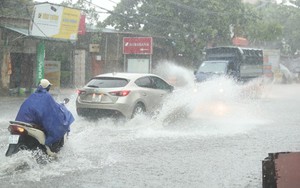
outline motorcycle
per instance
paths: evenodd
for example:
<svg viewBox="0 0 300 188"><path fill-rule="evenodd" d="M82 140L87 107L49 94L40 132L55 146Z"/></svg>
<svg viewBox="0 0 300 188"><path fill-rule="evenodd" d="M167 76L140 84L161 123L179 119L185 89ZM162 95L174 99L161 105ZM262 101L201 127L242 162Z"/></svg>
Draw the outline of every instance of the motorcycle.
<svg viewBox="0 0 300 188"><path fill-rule="evenodd" d="M57 143L58 145L56 151L54 152L46 145L45 144L46 137L42 127L40 126L24 122L18 121L9 121L9 125L8 130L10 132L9 141L9 145L5 155L7 156L7 157L17 153L22 150L37 151L42 151L40 152L51 158L57 158L56 153L63 147L67 134L66 132L65 136ZM65 98L62 104L63 105L68 103L70 99L66 98ZM40 162L38 161L40 157L41 156L37 156L37 162ZM34 154L37 155L41 155L39 154Z"/></svg>

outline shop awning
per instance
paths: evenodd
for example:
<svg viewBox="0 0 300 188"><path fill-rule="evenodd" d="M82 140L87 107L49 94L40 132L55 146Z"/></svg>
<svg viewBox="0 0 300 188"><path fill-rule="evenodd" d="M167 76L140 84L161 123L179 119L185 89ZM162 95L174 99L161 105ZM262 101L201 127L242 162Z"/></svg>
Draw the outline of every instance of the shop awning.
<svg viewBox="0 0 300 188"><path fill-rule="evenodd" d="M11 26L6 26L8 25L2 26L0 24L0 27L13 31L26 36L29 36L29 32L28 29L23 28L19 28Z"/></svg>
<svg viewBox="0 0 300 188"><path fill-rule="evenodd" d="M0 28L3 28L8 30L11 31L21 34L27 37L30 37L34 39L39 39L51 41L66 42L68 42L72 40L58 39L49 37L45 37L35 36L29 34L29 30L25 28L20 28L13 26L5 25L1 25L0 23Z"/></svg>

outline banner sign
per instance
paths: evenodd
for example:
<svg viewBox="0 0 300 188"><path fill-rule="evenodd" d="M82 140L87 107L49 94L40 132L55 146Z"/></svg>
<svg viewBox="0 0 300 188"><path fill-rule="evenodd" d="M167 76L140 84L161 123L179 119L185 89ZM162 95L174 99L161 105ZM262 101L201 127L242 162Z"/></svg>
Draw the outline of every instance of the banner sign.
<svg viewBox="0 0 300 188"><path fill-rule="evenodd" d="M44 78L44 66L45 50L45 45L43 41L42 41L38 43L37 48L37 60L36 77L36 85L38 85L39 81Z"/></svg>
<svg viewBox="0 0 300 188"><path fill-rule="evenodd" d="M73 82L75 86L76 87L80 87L84 86L86 82L85 78L86 76L86 71L85 73L86 67L86 61L85 63L86 57L86 51L84 50L75 50L74 57L74 62L73 66L74 66L73 78Z"/></svg>
<svg viewBox="0 0 300 188"><path fill-rule="evenodd" d="M152 37L124 37L123 40L123 54L152 54Z"/></svg>
<svg viewBox="0 0 300 188"><path fill-rule="evenodd" d="M82 14L80 17L79 27L78 31L78 35L85 35L86 31L86 23L85 22L86 16Z"/></svg>
<svg viewBox="0 0 300 188"><path fill-rule="evenodd" d="M47 37L60 39L73 40L77 40L77 36L78 32L80 17L80 10L64 7L47 3L35 5L33 15L33 21L30 25L29 31L31 36Z"/></svg>
<svg viewBox="0 0 300 188"><path fill-rule="evenodd" d="M60 85L61 69L61 62L59 61L45 61L45 78L49 80L53 85L52 88L60 89Z"/></svg>

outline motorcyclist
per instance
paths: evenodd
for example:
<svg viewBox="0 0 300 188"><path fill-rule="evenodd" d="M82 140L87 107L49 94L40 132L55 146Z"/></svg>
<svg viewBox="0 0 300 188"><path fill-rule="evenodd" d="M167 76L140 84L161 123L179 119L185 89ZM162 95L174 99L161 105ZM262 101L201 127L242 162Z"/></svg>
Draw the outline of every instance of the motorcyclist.
<svg viewBox="0 0 300 188"><path fill-rule="evenodd" d="M52 84L46 79L41 79L39 84L35 92L30 95L23 103L20 108L15 120L30 123L36 125L41 126L45 133L46 137L45 143L48 154L52 152L58 152L63 145L64 135L70 131L70 126L74 119L74 118L70 111L62 104L57 103L53 98L49 92Z"/></svg>

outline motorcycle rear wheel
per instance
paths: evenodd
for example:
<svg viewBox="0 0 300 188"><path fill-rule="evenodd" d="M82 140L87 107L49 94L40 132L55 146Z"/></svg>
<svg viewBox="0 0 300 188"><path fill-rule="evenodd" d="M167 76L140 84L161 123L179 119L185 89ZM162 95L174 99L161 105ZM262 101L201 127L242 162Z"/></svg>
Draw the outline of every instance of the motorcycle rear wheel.
<svg viewBox="0 0 300 188"><path fill-rule="evenodd" d="M7 157L17 153L22 150L35 150L39 148L45 151L45 148L34 138L30 136L26 135L21 135L17 144L9 144L9 146L5 155Z"/></svg>

